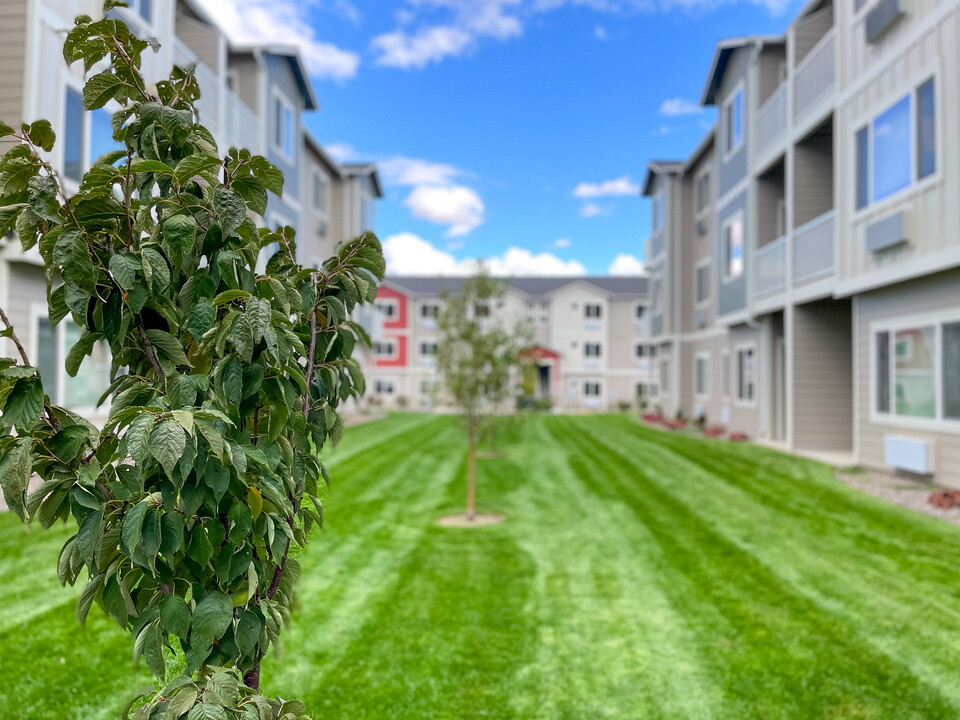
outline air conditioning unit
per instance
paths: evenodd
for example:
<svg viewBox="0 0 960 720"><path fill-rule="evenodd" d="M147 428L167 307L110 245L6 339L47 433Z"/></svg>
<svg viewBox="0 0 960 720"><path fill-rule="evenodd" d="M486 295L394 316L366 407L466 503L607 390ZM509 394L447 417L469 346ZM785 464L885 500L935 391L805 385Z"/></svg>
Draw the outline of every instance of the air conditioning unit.
<svg viewBox="0 0 960 720"><path fill-rule="evenodd" d="M884 435L884 463L891 467L921 475L932 475L935 471L935 443L920 438L894 435Z"/></svg>

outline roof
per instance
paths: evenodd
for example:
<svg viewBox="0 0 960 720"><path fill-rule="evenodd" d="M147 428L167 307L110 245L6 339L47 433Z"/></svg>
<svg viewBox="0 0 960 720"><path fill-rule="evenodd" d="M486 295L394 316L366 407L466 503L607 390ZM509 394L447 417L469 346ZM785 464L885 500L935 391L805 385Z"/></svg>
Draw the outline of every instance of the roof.
<svg viewBox="0 0 960 720"><path fill-rule="evenodd" d="M502 278L510 287L531 296L545 296L574 283L583 283L593 286L608 295L622 295L631 296L646 295L648 282L646 276L570 276L562 277L526 276ZM389 276L384 279L391 286L410 295L421 296L437 296L443 293L458 294L465 278L461 277L417 276Z"/></svg>
<svg viewBox="0 0 960 720"><path fill-rule="evenodd" d="M338 176L342 176L342 170L339 164L332 159L320 143L310 132L305 129L304 132L305 142L309 149L316 153L325 164Z"/></svg>
<svg viewBox="0 0 960 720"><path fill-rule="evenodd" d="M231 44L230 52L272 55L286 59L290 64L296 82L305 100L305 110L319 110L320 106L312 84L305 64L298 49L294 46L280 45L241 45Z"/></svg>
<svg viewBox="0 0 960 720"><path fill-rule="evenodd" d="M685 162L672 160L655 160L649 162L646 176L641 195L647 197L653 193L653 184L656 177L663 174L674 174L682 172Z"/></svg>
<svg viewBox="0 0 960 720"><path fill-rule="evenodd" d="M747 36L727 39L719 41L716 46L705 86L702 93L700 104L704 106L710 106L715 105L716 93L721 83L731 56L735 51L748 46L768 44L782 44L786 39L782 36Z"/></svg>
<svg viewBox="0 0 960 720"><path fill-rule="evenodd" d="M363 176L369 176L374 186L376 197L380 198L384 197L382 186L376 164L372 163L345 163L340 166L344 174L348 177Z"/></svg>
<svg viewBox="0 0 960 720"><path fill-rule="evenodd" d="M700 142L689 158L685 162L683 172L686 174L690 169L694 167L707 150L714 144L717 127L717 123L715 122Z"/></svg>

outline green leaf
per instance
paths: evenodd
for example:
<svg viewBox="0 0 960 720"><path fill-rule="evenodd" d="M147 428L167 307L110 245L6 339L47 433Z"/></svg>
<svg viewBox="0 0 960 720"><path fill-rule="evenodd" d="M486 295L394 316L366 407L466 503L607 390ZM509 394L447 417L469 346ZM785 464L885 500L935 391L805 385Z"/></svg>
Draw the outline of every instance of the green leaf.
<svg viewBox="0 0 960 720"><path fill-rule="evenodd" d="M151 432L156 420L155 416L149 413L143 413L136 418L130 425L127 430L125 437L127 449L131 456L137 463L141 463L147 458L149 450L148 442Z"/></svg>
<svg viewBox="0 0 960 720"><path fill-rule="evenodd" d="M175 171L176 176L180 185L184 185L194 177L198 175L203 176L207 174L211 171L221 166L221 160L216 156L199 153L183 158L177 165ZM209 181L209 177L204 179Z"/></svg>
<svg viewBox="0 0 960 720"><path fill-rule="evenodd" d="M282 195L284 180L283 173L263 157L258 156L253 158L250 163L251 170L258 181L268 190L278 196Z"/></svg>
<svg viewBox="0 0 960 720"><path fill-rule="evenodd" d="M169 333L159 330L146 330L147 336L153 346L161 351L165 356L178 365L190 366L191 364L184 351L182 346L178 340Z"/></svg>
<svg viewBox="0 0 960 720"><path fill-rule="evenodd" d="M235 707L239 693L239 683L236 676L232 673L227 671L219 671L210 676L207 681L204 696L204 700L231 708Z"/></svg>
<svg viewBox="0 0 960 720"><path fill-rule="evenodd" d="M44 394L41 382L35 378L21 378L16 382L3 407L3 420L5 424L26 428L33 426L39 418L43 408Z"/></svg>
<svg viewBox="0 0 960 720"><path fill-rule="evenodd" d="M194 636L203 643L209 643L222 637L233 620L233 612L232 603L228 595L215 591L211 591L199 602L194 610L192 627Z"/></svg>
<svg viewBox="0 0 960 720"><path fill-rule="evenodd" d="M247 208L243 199L236 193L221 185L217 185L213 192L213 208L220 223L223 234L226 237L239 227L246 217Z"/></svg>
<svg viewBox="0 0 960 720"><path fill-rule="evenodd" d="M141 501L128 510L124 516L122 523L121 534L121 546L125 555L132 557L134 551L141 542L141 533L146 514L149 507L145 501Z"/></svg>
<svg viewBox="0 0 960 720"><path fill-rule="evenodd" d="M121 288L128 291L132 289L136 281L137 271L142 268L142 264L140 260L136 255L125 252L112 255L109 262L109 268L111 273Z"/></svg>
<svg viewBox="0 0 960 720"><path fill-rule="evenodd" d="M170 702L168 711L172 720L176 720L193 707L196 703L198 696L198 691L196 687L192 686L188 686L180 689Z"/></svg>
<svg viewBox="0 0 960 720"><path fill-rule="evenodd" d="M173 176L175 172L173 168L163 162L156 160L151 160L140 158L135 158L130 163L130 171L134 173L154 173L164 175L169 175Z"/></svg>
<svg viewBox="0 0 960 720"><path fill-rule="evenodd" d="M55 143L56 136L52 128L51 123L47 120L38 120L30 125L28 132L32 143L40 147L47 152L51 152Z"/></svg>
<svg viewBox="0 0 960 720"><path fill-rule="evenodd" d="M0 238L9 233L10 230L13 229L26 205L22 204L14 205L0 207Z"/></svg>
<svg viewBox="0 0 960 720"><path fill-rule="evenodd" d="M93 577L84 588L78 601L77 605L76 614L78 621L82 624L84 623L94 600L97 594L103 586L105 579L105 574L100 574Z"/></svg>
<svg viewBox="0 0 960 720"><path fill-rule="evenodd" d="M163 634L159 621L154 621L147 626L140 634L144 636L142 645L143 653L147 666L154 675L162 680L164 679L166 673L163 649Z"/></svg>
<svg viewBox="0 0 960 720"><path fill-rule="evenodd" d="M218 294L213 301L213 307L219 307L237 299L246 299L251 297L249 292L235 289L233 290L228 290Z"/></svg>
<svg viewBox="0 0 960 720"><path fill-rule="evenodd" d="M65 367L67 374L71 377L76 377L78 371L84 357L91 353L97 341L101 340L104 336L100 333L91 333L88 329L84 328L80 337L68 353L65 363Z"/></svg>
<svg viewBox="0 0 960 720"><path fill-rule="evenodd" d="M143 267L144 275L151 290L155 294L161 294L166 293L170 282L170 275L169 268L166 261L160 253L154 248L147 247L141 250L141 256Z"/></svg>
<svg viewBox="0 0 960 720"><path fill-rule="evenodd" d="M239 178L232 183L231 188L243 198L250 210L257 214L262 216L266 213L268 202L268 197L267 192L263 185L257 180L251 177Z"/></svg>
<svg viewBox="0 0 960 720"><path fill-rule="evenodd" d="M0 138L9 136L15 134L15 130L10 126L0 120Z"/></svg>
<svg viewBox="0 0 960 720"><path fill-rule="evenodd" d="M248 305L247 312L252 326L254 338L254 342L260 342L266 333L271 328L272 322L272 313L270 301L266 299L251 299Z"/></svg>
<svg viewBox="0 0 960 720"><path fill-rule="evenodd" d="M176 215L164 221L162 228L164 238L171 249L182 254L193 248L196 238L197 223L191 215Z"/></svg>
<svg viewBox="0 0 960 720"><path fill-rule="evenodd" d="M174 469L183 454L186 444L186 436L184 430L176 421L168 419L158 423L150 433L149 444L150 453L160 464L166 472L167 476L172 478Z"/></svg>
<svg viewBox="0 0 960 720"><path fill-rule="evenodd" d="M191 311L186 324L188 330L196 338L200 338L208 331L214 327L217 317L217 312L209 300L203 299L198 301Z"/></svg>
<svg viewBox="0 0 960 720"><path fill-rule="evenodd" d="M53 262L62 268L64 278L90 294L95 292L95 273L88 247L79 230L71 228L62 232L57 240L53 253Z"/></svg>
<svg viewBox="0 0 960 720"><path fill-rule="evenodd" d="M229 333L228 338L233 344L241 358L247 363L251 362L252 354L255 343L254 334L254 328L247 313L243 313L237 316Z"/></svg>
<svg viewBox="0 0 960 720"><path fill-rule="evenodd" d="M182 639L187 639L191 622L191 613L184 599L174 594L167 597L161 602L159 610L164 629L168 632Z"/></svg>
<svg viewBox="0 0 960 720"><path fill-rule="evenodd" d="M105 71L88 79L83 90L83 97L84 107L88 110L93 110L101 108L120 94L124 86L122 81L117 75L110 71Z"/></svg>
<svg viewBox="0 0 960 720"><path fill-rule="evenodd" d="M207 703L194 706L187 715L187 720L229 720L225 710L219 705Z"/></svg>
<svg viewBox="0 0 960 720"><path fill-rule="evenodd" d="M26 508L26 499L30 480L32 473L32 462L31 443L29 439L19 441L13 448L8 450L0 459L0 488L7 506L24 522L28 519Z"/></svg>
<svg viewBox="0 0 960 720"><path fill-rule="evenodd" d="M192 413L186 410L172 410L171 415L184 430L187 433L192 435L194 427L194 417Z"/></svg>

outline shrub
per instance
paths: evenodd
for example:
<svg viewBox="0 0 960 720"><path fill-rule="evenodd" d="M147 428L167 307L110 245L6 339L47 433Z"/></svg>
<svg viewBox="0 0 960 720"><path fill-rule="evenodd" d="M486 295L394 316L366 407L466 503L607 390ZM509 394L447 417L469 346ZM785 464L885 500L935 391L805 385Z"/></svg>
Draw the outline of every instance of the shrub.
<svg viewBox="0 0 960 720"><path fill-rule="evenodd" d="M399 409L405 409L409 406L409 401L407 397L403 395L399 395L396 399L396 404Z"/></svg>
<svg viewBox="0 0 960 720"><path fill-rule="evenodd" d="M619 412L628 412L631 408L631 403L628 401L618 401L617 405Z"/></svg>
<svg viewBox="0 0 960 720"><path fill-rule="evenodd" d="M0 125L0 134L21 140L0 161L0 235L15 225L25 252L38 245L47 272L50 321L55 324L70 315L82 333L65 360L71 376L99 341L110 345L112 382L100 402L113 401L102 429L48 401L40 377L1 310L0 317L22 360L0 359L0 485L8 505L23 520L37 519L44 528L72 516L78 530L64 545L57 565L60 582L74 584L86 569L88 576L76 610L82 622L95 602L133 637L135 654L163 681L166 649L181 649L186 675L144 698L137 717L297 718L305 711L301 703L272 701L258 696L260 664L287 617L300 570L290 548L305 545L311 529L322 521L326 474L316 452L343 433L338 403L363 394L363 377L351 351L366 334L346 318L359 302L372 302L385 267L379 243L371 233L345 244L318 271L297 265L293 229L258 229L247 213L264 214L269 193L282 194L283 174L262 157L232 148L221 156L209 131L196 122L197 81L190 71L175 67L169 79L149 88L138 68L148 46L117 20L79 17L65 39L64 59L107 68L89 79L82 95L87 109L98 109L114 99L124 108L114 115L114 138L124 148L97 159L69 201L41 150L51 152L55 139L48 122L38 121L17 131ZM35 471L44 481L28 498L28 483ZM260 255L270 255L262 274L255 269Z"/></svg>
<svg viewBox="0 0 960 720"><path fill-rule="evenodd" d="M747 434L740 431L730 433L730 434L728 439L735 442L743 442L749 439Z"/></svg>
<svg viewBox="0 0 960 720"><path fill-rule="evenodd" d="M710 426L705 428L703 432L706 437L719 437L724 434L725 430L722 426L718 426Z"/></svg>
<svg viewBox="0 0 960 720"><path fill-rule="evenodd" d="M960 507L960 490L942 490L931 493L927 501L935 507L946 510L956 507Z"/></svg>

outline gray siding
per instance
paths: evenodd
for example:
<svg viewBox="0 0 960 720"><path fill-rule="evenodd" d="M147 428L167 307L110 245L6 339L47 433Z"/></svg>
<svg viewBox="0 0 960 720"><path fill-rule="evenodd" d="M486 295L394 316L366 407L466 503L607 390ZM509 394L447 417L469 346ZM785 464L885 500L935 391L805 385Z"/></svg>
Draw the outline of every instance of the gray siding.
<svg viewBox="0 0 960 720"><path fill-rule="evenodd" d="M821 38L829 31L833 24L833 6L824 9L812 14L806 18L797 21L794 34L795 40L795 65L800 63Z"/></svg>
<svg viewBox="0 0 960 720"><path fill-rule="evenodd" d="M292 162L273 150L271 139L276 135L276 118L273 113L272 88L278 88L294 106L293 133L295 138L301 138L300 115L304 107L304 102L288 60L284 57L266 54L264 58L267 74L267 105L265 113L268 132L267 156L285 175L284 196L299 197L299 157L302 146L298 139L293 143L294 157Z"/></svg>
<svg viewBox="0 0 960 720"><path fill-rule="evenodd" d="M794 446L798 449L825 451L851 451L853 447L852 327L850 301L825 301L795 307L794 329L791 347L794 365Z"/></svg>
<svg viewBox="0 0 960 720"><path fill-rule="evenodd" d="M18 127L23 121L23 100L25 77L27 0L3 0L0 4L0 67L4 68L0 76L0 119L13 127ZM0 141L0 155L12 145L13 140Z"/></svg>
<svg viewBox="0 0 960 720"><path fill-rule="evenodd" d="M217 74L221 75L219 47L219 36L217 31L208 25L192 18L181 15L176 20L176 36L196 55L198 60L207 66Z"/></svg>
<svg viewBox="0 0 960 720"><path fill-rule="evenodd" d="M722 315L742 310L746 307L746 279L750 270L750 254L747 250L751 245L748 235L749 227L747 212L747 193L743 192L719 212L717 224L716 241L714 256L717 260L713 274L717 290L717 314ZM723 256L722 233L723 223L738 212L743 212L744 224L744 272L737 278L726 283L723 279Z"/></svg>
<svg viewBox="0 0 960 720"><path fill-rule="evenodd" d="M834 190L833 135L829 125L823 131L819 131L802 143L796 146L794 169L794 227L798 228L833 208L834 202Z"/></svg>
<svg viewBox="0 0 960 720"><path fill-rule="evenodd" d="M719 90L717 104L720 113L718 129L718 150L717 154L720 159L720 167L718 183L718 197L722 198L747 176L747 148L750 138L751 119L752 117L749 90L745 82L743 86L743 133L744 141L739 150L730 157L726 157L727 120L723 111L723 104L741 81L745 81L747 74L749 56L753 48L749 46L733 53Z"/></svg>
<svg viewBox="0 0 960 720"><path fill-rule="evenodd" d="M36 329L31 321L31 309L34 304L46 308L46 282L43 268L32 264L11 262L9 266L9 280L10 284L8 300L7 314L17 333L19 339L24 346L32 360L36 363ZM12 344L8 348L14 350Z"/></svg>
<svg viewBox="0 0 960 720"><path fill-rule="evenodd" d="M757 107L760 107L776 91L780 84L780 67L786 60L786 45L769 45L764 47L758 66L758 88Z"/></svg>

